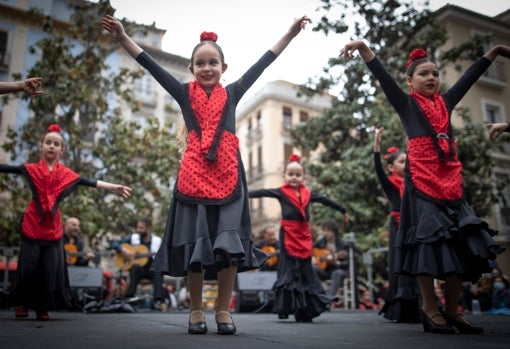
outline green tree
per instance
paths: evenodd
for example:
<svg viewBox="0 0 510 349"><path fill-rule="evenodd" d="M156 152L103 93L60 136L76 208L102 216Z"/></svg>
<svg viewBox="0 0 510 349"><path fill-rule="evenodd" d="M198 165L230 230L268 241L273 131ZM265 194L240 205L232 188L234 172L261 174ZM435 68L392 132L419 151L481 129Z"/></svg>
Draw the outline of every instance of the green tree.
<svg viewBox="0 0 510 349"><path fill-rule="evenodd" d="M308 164L309 178L313 178L311 187L345 204L352 218L352 223L347 229L355 232L361 249L380 246L386 242L383 237L387 227L389 206L380 203L385 203L384 195L378 184L372 164L373 127L385 126L382 150L394 145L405 150L406 138L398 117L361 59L356 59L345 62L342 58L332 57L322 76L313 78L301 89L304 94L311 94L340 86L342 87L334 105L320 117L312 120L306 125L293 129L293 138L297 146L307 150L321 149L318 160ZM313 29L329 34L350 35L352 39L362 39L368 42L391 74L405 88L405 65L408 53L416 47L422 47L428 52L436 52L447 39L447 32L435 23L434 14L428 7L428 1L420 8L417 1L389 0L376 2L369 0L321 0L318 11L325 13ZM488 144L481 125L473 125L469 120L468 114L464 113L466 127L455 131L459 140L459 153L464 166L465 181L469 186L466 195L478 214L483 216L495 199L491 194L491 176L478 176L479 170L490 171L492 164ZM474 57L481 54L483 40L479 38L456 46L441 55L438 61L440 66L462 59ZM313 219L320 219L331 213L318 206L312 209ZM339 39L339 51L343 45Z"/></svg>
<svg viewBox="0 0 510 349"><path fill-rule="evenodd" d="M103 35L99 20L105 13L114 13L108 0L102 0L96 3L84 2L74 6L70 23L61 23L41 14L37 9L32 10L33 23L39 23L46 36L29 49L42 57L29 73L30 76L43 76L45 94L31 99L29 105L33 117L18 128L9 130L8 141L2 145L16 163L39 161L38 148L48 124L58 123L63 130L66 150L63 163L85 178L94 178L116 183L122 183L133 187L132 197L127 201L119 197L97 189L81 187L60 205L63 216L75 215L81 219L83 230L98 241L110 234L124 235L130 233L135 224L137 215L147 215L155 219L155 232L162 231L170 196L170 187L178 165L179 155L176 137L170 132L172 125L162 125L153 117L147 119L143 126L134 122L127 122L118 103L122 100L136 109L137 105L130 88L135 80L141 76L142 71L111 71L106 64L106 58L119 47L110 37ZM4 244L16 244L19 238L18 221L30 198L30 192L26 184L15 176L1 176L0 190L9 192L14 204L4 208L0 214L1 229L0 242ZM128 32L142 30L139 26L129 23L124 24Z"/></svg>

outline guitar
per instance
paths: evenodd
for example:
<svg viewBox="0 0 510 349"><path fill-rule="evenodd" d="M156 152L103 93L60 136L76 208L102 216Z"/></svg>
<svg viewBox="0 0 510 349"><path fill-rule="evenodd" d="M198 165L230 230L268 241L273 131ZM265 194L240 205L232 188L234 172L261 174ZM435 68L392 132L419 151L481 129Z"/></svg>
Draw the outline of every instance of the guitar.
<svg viewBox="0 0 510 349"><path fill-rule="evenodd" d="M122 243L121 248L127 249L133 253L133 258L126 258L121 252L117 252L114 256L114 263L117 268L124 271L130 270L133 264L137 264L143 267L148 263L149 257L151 257L155 254L149 252L148 248L144 245L138 245L134 246L127 243Z"/></svg>
<svg viewBox="0 0 510 349"><path fill-rule="evenodd" d="M268 255L268 258L266 262L268 266L272 268L273 267L277 265L278 261L279 250L272 246L264 246L260 248L260 249Z"/></svg>
<svg viewBox="0 0 510 349"><path fill-rule="evenodd" d="M344 259L347 257L347 253L345 250L341 250L336 253L332 253L328 248L322 248L314 247L312 254L316 261L317 266L323 270L324 270L331 264L339 259Z"/></svg>
<svg viewBox="0 0 510 349"><path fill-rule="evenodd" d="M64 244L64 248L66 255L66 261L68 265L75 265L78 260L78 257L83 257L87 256L89 252L83 252L78 251L76 245L69 243ZM100 264L101 256L106 256L108 257L113 255L113 253L109 251L93 251L94 256L91 260L96 266Z"/></svg>

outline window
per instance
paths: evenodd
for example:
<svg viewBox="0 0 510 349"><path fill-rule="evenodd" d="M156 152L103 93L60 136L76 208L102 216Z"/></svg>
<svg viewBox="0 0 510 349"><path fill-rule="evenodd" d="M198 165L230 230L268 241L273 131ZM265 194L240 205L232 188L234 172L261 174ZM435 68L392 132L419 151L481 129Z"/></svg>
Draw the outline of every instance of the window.
<svg viewBox="0 0 510 349"><path fill-rule="evenodd" d="M1 31L0 32L0 67L4 67L8 66L7 48L7 44L8 36L7 32Z"/></svg>
<svg viewBox="0 0 510 349"><path fill-rule="evenodd" d="M258 174L261 175L263 171L263 167L262 152L262 146L259 146L257 150L257 154L258 160L257 162L258 166Z"/></svg>
<svg viewBox="0 0 510 349"><path fill-rule="evenodd" d="M148 97L152 97L153 91L153 79L151 75L147 74L146 74L136 81L136 83L135 88L137 96L143 100L147 100Z"/></svg>
<svg viewBox="0 0 510 349"><path fill-rule="evenodd" d="M284 144L284 169L291 154L292 155L293 153L293 146L290 144Z"/></svg>
<svg viewBox="0 0 510 349"><path fill-rule="evenodd" d="M486 122L492 123L499 122L503 122L504 120L502 113L502 105L496 102L483 102L484 106L483 110L484 112L484 118Z"/></svg>
<svg viewBox="0 0 510 349"><path fill-rule="evenodd" d="M283 107L283 128L287 130L291 128L292 126L292 109L288 107Z"/></svg>
<svg viewBox="0 0 510 349"><path fill-rule="evenodd" d="M309 118L309 116L308 112L304 111L300 111L300 124L304 124L308 122Z"/></svg>

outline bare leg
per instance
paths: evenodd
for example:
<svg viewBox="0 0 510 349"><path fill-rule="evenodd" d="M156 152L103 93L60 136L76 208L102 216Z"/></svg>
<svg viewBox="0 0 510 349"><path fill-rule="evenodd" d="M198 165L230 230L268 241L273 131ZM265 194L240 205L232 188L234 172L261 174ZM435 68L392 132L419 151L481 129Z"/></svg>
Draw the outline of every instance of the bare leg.
<svg viewBox="0 0 510 349"><path fill-rule="evenodd" d="M458 306L460 301L462 288L462 283L460 277L455 276L445 278L445 311L447 315L454 319L458 321L466 322L464 318L458 316Z"/></svg>

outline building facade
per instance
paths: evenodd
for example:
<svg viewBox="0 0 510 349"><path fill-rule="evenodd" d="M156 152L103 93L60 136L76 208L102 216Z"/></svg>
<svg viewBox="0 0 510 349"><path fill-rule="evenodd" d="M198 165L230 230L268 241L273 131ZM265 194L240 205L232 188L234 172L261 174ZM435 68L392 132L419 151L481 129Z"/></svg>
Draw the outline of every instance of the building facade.
<svg viewBox="0 0 510 349"><path fill-rule="evenodd" d="M237 114L237 134L240 140L241 153L246 172L249 188L275 188L283 185L283 173L287 159L294 153L304 156L308 156L311 154L304 154L291 143L290 132L291 128L299 124L306 123L309 119L320 115L323 111L331 106L332 96L328 95L316 95L312 97L298 96L298 86L288 82L280 80L268 83L252 97L239 107ZM256 236L266 224L274 224L278 225L281 217L281 210L279 204L276 200L267 198L250 199L253 229Z"/></svg>
<svg viewBox="0 0 510 349"><path fill-rule="evenodd" d="M43 31L38 22L34 21L30 11L36 9L46 15L50 16L56 25L68 25L73 9L70 5L84 3L84 0L2 0L0 4L0 81L13 81L12 74L20 74L22 79L27 78L27 73L37 62L41 57L36 53L31 53L30 49L40 40L49 35ZM142 124L147 117L156 117L161 123L170 122L176 127L182 118L179 106L149 73L145 73L143 77L136 81L132 87L135 99L138 105L138 111L133 112L129 106L119 98L113 96L110 102L112 108L120 107L126 120L137 121ZM134 38L137 43L178 79L184 82L191 80L192 76L188 69L189 59L163 51L161 47L165 30L147 26L145 33L137 34ZM15 129L23 124L29 119L30 115L27 102L11 96L6 104L0 103L0 139L5 140L7 130L10 126ZM120 45L107 59L107 63L113 72L126 68L130 70L138 70L143 69L128 55ZM9 161L8 155L0 149L0 163L5 163Z"/></svg>
<svg viewBox="0 0 510 349"><path fill-rule="evenodd" d="M498 57L487 71L469 91L456 108L467 108L475 125L497 122L510 122L510 63L508 59L503 57ZM444 46L441 50L446 50L467 41L471 40L476 36L492 38L485 43L486 50L496 44L502 44L510 46L510 9L494 17L487 16L453 5L446 5L436 12L437 22L447 29L448 39ZM486 219L490 225L500 231L496 239L508 250L498 258L498 263L503 266L503 270L510 270L510 187L506 186L503 190L497 192L500 201L494 206L492 215ZM493 169L493 177L510 179L510 143L504 134L497 142L503 147L494 147L492 155L496 165ZM441 67L441 82L449 87L456 81L472 62L471 61L458 62L455 66ZM453 124L458 127L462 127L462 122L458 112L453 112Z"/></svg>

